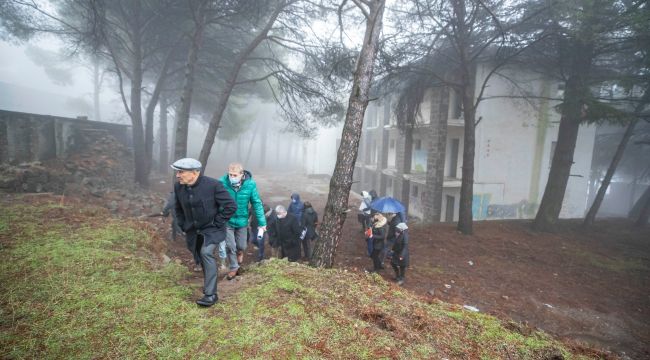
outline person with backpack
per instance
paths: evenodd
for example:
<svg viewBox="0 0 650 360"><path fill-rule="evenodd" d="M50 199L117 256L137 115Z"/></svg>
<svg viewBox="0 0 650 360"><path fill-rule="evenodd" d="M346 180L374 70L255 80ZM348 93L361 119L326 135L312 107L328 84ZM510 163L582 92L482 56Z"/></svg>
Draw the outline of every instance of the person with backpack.
<svg viewBox="0 0 650 360"><path fill-rule="evenodd" d="M310 202L306 201L304 203L304 210L302 218L302 227L304 232L304 236L300 236L302 237L301 241L304 254L304 259L309 260L311 257L313 248L311 242L317 238L316 227L318 223L318 214L313 208Z"/></svg>

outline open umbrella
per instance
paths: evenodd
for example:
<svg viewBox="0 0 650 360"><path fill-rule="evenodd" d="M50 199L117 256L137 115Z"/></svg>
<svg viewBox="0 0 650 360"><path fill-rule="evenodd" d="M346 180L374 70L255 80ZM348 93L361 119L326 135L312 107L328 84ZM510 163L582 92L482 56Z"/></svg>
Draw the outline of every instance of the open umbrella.
<svg viewBox="0 0 650 360"><path fill-rule="evenodd" d="M403 204L397 200L391 197L381 197L371 202L370 207L372 209L382 213L405 213L405 208Z"/></svg>

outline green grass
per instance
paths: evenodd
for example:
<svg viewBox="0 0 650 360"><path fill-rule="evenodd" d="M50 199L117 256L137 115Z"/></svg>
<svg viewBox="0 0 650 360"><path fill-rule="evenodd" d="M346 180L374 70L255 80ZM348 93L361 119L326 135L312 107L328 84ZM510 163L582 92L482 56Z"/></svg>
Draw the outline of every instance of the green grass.
<svg viewBox="0 0 650 360"><path fill-rule="evenodd" d="M576 249L573 252L576 257L595 267L614 272L622 273L632 271L647 271L648 267L643 259L637 258L616 257L606 256L594 253L588 250Z"/></svg>
<svg viewBox="0 0 650 360"><path fill-rule="evenodd" d="M541 359L549 352L559 352L569 359L579 358L542 332L528 336L506 329L500 321L487 315L472 313L444 303L425 303L409 293L384 281L381 277L337 270L321 270L277 260L249 268L244 277L214 307L206 309L195 306L196 286L182 285L189 272L173 262L163 266L145 251L152 240L138 224L104 218L106 214L93 208L74 209L45 204L40 206L14 205L0 215L0 235L4 245L0 249L0 358L34 358L63 359L71 358L256 359L429 359L434 358ZM48 221L54 214L58 221Z"/></svg>

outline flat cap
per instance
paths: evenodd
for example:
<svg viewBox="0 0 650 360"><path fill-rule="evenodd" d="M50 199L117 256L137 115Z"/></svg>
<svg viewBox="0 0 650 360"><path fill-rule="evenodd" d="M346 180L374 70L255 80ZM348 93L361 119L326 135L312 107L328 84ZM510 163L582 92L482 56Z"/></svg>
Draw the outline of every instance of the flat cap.
<svg viewBox="0 0 650 360"><path fill-rule="evenodd" d="M175 170L184 170L188 171L195 170L199 170L202 168L202 164L198 160L191 158L185 158L175 161L171 166L171 168Z"/></svg>

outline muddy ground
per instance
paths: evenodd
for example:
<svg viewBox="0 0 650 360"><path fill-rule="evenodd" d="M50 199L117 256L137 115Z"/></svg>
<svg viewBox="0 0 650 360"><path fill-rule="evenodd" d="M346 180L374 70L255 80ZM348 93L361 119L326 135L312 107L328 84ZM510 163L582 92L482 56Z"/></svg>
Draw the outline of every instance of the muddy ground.
<svg viewBox="0 0 650 360"><path fill-rule="evenodd" d="M456 232L454 224L421 225L409 223L411 266L407 272L405 288L425 297L476 307L479 311L520 322L526 327L542 329L569 342L608 350L624 358L650 359L650 228L634 229L624 220L599 221L592 230L582 230L578 221L564 221L559 233L543 234L531 232L528 220L475 222L475 236L464 236ZM303 200L311 201L321 217L327 196L328 182L321 179L314 179L294 174L273 175L257 174L255 178L264 201L273 206L280 204L287 206L291 192L299 192ZM372 264L365 252L365 242L355 214L360 198L353 193L350 198L350 210L336 258L336 266L362 272ZM180 238L169 244L168 256L181 259L189 268L191 259ZM388 263L382 275L391 282L394 275ZM221 290L231 290L233 284L220 278ZM252 262L254 249L249 247L245 264ZM156 184L161 192L168 191L168 184Z"/></svg>

